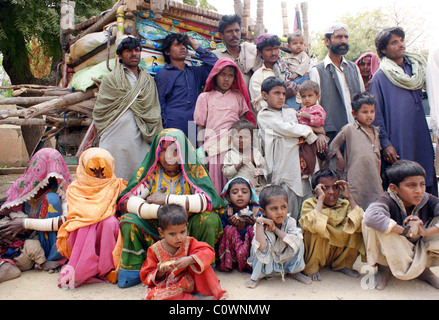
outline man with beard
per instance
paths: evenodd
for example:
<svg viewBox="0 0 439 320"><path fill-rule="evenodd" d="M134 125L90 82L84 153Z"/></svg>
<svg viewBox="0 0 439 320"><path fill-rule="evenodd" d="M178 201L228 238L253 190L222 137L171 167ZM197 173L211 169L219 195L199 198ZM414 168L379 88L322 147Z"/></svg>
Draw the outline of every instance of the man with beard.
<svg viewBox="0 0 439 320"><path fill-rule="evenodd" d="M327 114L324 128L327 136L332 140L343 127L348 123L353 123L354 121L352 114L351 99L355 94L365 91L364 85L359 68L352 62L348 61L343 57L349 52L349 38L348 27L344 24L338 23L331 26L325 34L324 42L328 50L328 54L322 62L311 69L310 74L310 80L317 82L320 86L321 91L320 103L325 110Z"/></svg>

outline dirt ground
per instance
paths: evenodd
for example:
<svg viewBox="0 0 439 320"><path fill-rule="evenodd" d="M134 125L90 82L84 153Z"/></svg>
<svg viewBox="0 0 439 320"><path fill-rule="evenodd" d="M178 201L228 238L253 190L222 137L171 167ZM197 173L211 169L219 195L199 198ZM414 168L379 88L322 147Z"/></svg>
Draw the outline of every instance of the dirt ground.
<svg viewBox="0 0 439 320"><path fill-rule="evenodd" d="M261 280L257 288L249 289L245 287L245 283L250 274L235 271L231 273L216 272L222 286L228 292L230 300L439 300L439 290L435 289L426 283L418 280L401 281L392 277L383 291L368 289L367 284L372 271L358 259L353 268L363 274L358 279L350 278L340 273L331 271L326 269L321 271L322 281L306 285L300 283L287 277L284 283L280 277L269 280ZM0 300L139 300L143 298L146 288L141 284L131 288L122 289L115 285L108 283L87 284L77 289L65 289L57 287L58 274L51 274L47 272L36 270L32 270L22 273L20 277L0 284ZM6 191L21 174L0 175L0 199L6 196ZM435 274L439 276L439 267L431 268Z"/></svg>

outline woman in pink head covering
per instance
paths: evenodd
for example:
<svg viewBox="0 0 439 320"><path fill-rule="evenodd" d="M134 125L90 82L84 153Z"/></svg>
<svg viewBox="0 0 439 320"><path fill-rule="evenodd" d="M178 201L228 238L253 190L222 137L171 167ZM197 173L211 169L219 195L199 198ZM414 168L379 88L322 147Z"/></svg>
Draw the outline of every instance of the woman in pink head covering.
<svg viewBox="0 0 439 320"><path fill-rule="evenodd" d="M6 201L0 208L0 281L10 279L11 268L16 276L20 276L20 271L26 271L33 268L37 269L50 270L56 269L62 262L62 255L57 251L56 242L58 229L64 223L67 209L66 192L68 186L72 180L69 170L62 156L55 148L42 148L32 157L25 172L7 191L8 196Z"/></svg>
<svg viewBox="0 0 439 320"><path fill-rule="evenodd" d="M365 53L355 62L358 67L359 67L361 75L362 76L366 91L369 92L369 91L371 80L373 76L379 68L380 64L380 61L377 55L373 54L375 53L367 52L369 53Z"/></svg>
<svg viewBox="0 0 439 320"><path fill-rule="evenodd" d="M202 145L208 157L208 171L216 191L220 194L227 181L222 172L222 166L225 153L229 148L229 131L232 124L241 119L246 119L255 124L255 120L251 108L249 94L239 69L235 63L229 58L222 58L216 62L206 82L205 90L199 97L197 101L194 113L194 120L201 130L204 130L204 141Z"/></svg>

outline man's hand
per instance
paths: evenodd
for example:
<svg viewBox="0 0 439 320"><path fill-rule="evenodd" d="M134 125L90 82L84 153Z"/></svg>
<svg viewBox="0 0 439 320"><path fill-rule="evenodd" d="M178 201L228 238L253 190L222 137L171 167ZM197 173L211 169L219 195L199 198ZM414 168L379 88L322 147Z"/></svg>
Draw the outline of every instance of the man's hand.
<svg viewBox="0 0 439 320"><path fill-rule="evenodd" d="M317 152L320 153L324 153L326 150L328 146L326 138L326 135L322 134L319 134L317 139L316 142Z"/></svg>
<svg viewBox="0 0 439 320"><path fill-rule="evenodd" d="M390 164L394 164L400 157L393 146L389 146L383 150L383 156L384 160L390 163Z"/></svg>
<svg viewBox="0 0 439 320"><path fill-rule="evenodd" d="M199 43L195 39L190 36L187 36L187 40L189 45L190 45L196 52L199 46Z"/></svg>

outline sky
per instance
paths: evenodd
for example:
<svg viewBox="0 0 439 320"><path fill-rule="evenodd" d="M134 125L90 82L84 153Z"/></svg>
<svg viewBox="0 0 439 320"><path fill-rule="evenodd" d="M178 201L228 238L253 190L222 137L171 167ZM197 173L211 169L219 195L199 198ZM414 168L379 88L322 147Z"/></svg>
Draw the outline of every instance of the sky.
<svg viewBox="0 0 439 320"><path fill-rule="evenodd" d="M347 13L353 14L361 12L363 10L371 11L378 8L385 8L389 6L394 6L412 12L415 18L421 19L425 27L422 44L426 50L429 50L439 43L439 1L435 0L369 0L365 1L351 0L335 0L331 1L325 0L286 0L288 12L289 24L290 33L293 28L293 17L295 13L295 5L304 2L308 2L308 12L310 33L323 33L330 24L337 21ZM281 0L266 0L264 3L264 24L269 33L273 33L278 35L282 35L283 31L282 19ZM234 0L208 0L210 4L215 6L220 14L234 14ZM251 17L256 21L257 0L251 0Z"/></svg>

